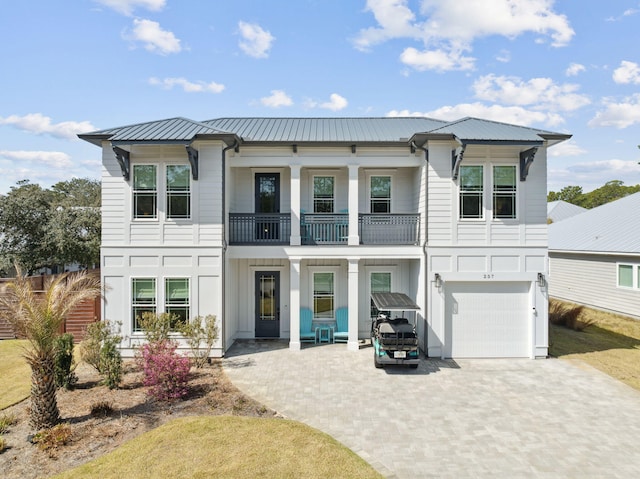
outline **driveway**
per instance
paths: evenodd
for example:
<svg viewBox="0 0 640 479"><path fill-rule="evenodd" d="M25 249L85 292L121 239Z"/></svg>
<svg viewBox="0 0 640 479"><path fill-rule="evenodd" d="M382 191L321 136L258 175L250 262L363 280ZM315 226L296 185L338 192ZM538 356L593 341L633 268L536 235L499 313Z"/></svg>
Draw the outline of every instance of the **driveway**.
<svg viewBox="0 0 640 479"><path fill-rule="evenodd" d="M386 476L396 478L533 477L537 478L640 477L640 393L590 367L558 359L536 360L446 360L424 359L416 370L395 366L380 370L374 368L372 349L364 346L357 352L347 351L344 344L308 346L299 351L290 351L285 341L241 341L233 345L223 363L228 376L242 391L288 418L303 422L329 434L353 450Z"/></svg>

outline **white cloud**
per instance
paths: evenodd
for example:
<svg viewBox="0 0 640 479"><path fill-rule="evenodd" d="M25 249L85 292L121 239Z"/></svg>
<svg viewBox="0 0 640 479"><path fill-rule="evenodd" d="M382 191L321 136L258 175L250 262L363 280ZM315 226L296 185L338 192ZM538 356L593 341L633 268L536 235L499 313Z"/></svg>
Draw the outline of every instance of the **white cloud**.
<svg viewBox="0 0 640 479"><path fill-rule="evenodd" d="M406 48L401 59L413 68L442 70L447 69L468 69L474 58L462 56L461 52L470 52L474 41L480 38L497 35L513 38L529 31L551 39L551 44L557 47L567 45L575 33L564 15L553 12L553 0L485 0L481 2L474 0L422 0L420 12L422 17L419 21L406 0L368 0L366 9L373 13L378 26L361 30L354 41L355 48L365 51L375 45L391 39L408 39L421 41L424 45L422 53L414 48ZM444 60L443 55L451 58Z"/></svg>
<svg viewBox="0 0 640 479"><path fill-rule="evenodd" d="M67 154L62 152L48 151L26 151L20 150L16 151L0 150L0 158L11 161L29 162L44 165L55 168L67 168L72 166L71 157Z"/></svg>
<svg viewBox="0 0 640 479"><path fill-rule="evenodd" d="M640 66L636 63L628 61L621 61L621 66L614 70L613 75L613 79L616 83L621 84L630 84L628 83L640 84Z"/></svg>
<svg viewBox="0 0 640 479"><path fill-rule="evenodd" d="M215 93L219 93L226 89L224 85L213 82L207 83L202 81L192 82L184 78L169 78L159 79L155 77L151 77L148 81L152 85L161 87L165 89L171 89L175 86L182 87L183 90L188 93L198 93L202 92Z"/></svg>
<svg viewBox="0 0 640 479"><path fill-rule="evenodd" d="M336 93L330 94L330 101L319 104L320 108L327 109L334 111L338 111L343 109L347 107L348 101L343 97Z"/></svg>
<svg viewBox="0 0 640 479"><path fill-rule="evenodd" d="M50 117L45 116L40 113L34 113L22 116L12 115L8 117L0 117L0 125L10 125L25 131L36 134L48 134L57 138L70 139L77 139L77 134L84 133L97 129L88 121L79 122L69 121L53 124Z"/></svg>
<svg viewBox="0 0 640 479"><path fill-rule="evenodd" d="M603 100L604 105L604 109L596 113L595 117L588 122L589 127L612 126L621 129L625 128L640 122L640 92L627 98L622 102L616 102L608 97Z"/></svg>
<svg viewBox="0 0 640 479"><path fill-rule="evenodd" d="M140 7L152 11L159 11L163 9L166 3L166 0L95 0L95 1L108 7L124 15L131 16L134 9Z"/></svg>
<svg viewBox="0 0 640 479"><path fill-rule="evenodd" d="M576 63L571 63L565 72L566 77L567 76L575 76L582 72L586 71L586 69L584 65Z"/></svg>
<svg viewBox="0 0 640 479"><path fill-rule="evenodd" d="M285 106L292 106L293 102L291 98L282 90L272 90L270 96L261 98L260 101L262 105L273 108L277 108Z"/></svg>
<svg viewBox="0 0 640 479"><path fill-rule="evenodd" d="M158 22L144 19L133 19L134 26L133 31L133 39L143 43L146 50L163 55L174 53L179 53L182 49L181 42L172 32L162 29Z"/></svg>
<svg viewBox="0 0 640 479"><path fill-rule="evenodd" d="M478 99L512 105L532 106L536 110L540 109L554 111L573 111L591 103L587 96L576 93L580 86L574 84L555 84L551 78L535 78L525 81L517 77L498 76L490 74L481 77L476 80L472 87Z"/></svg>
<svg viewBox="0 0 640 479"><path fill-rule="evenodd" d="M536 123L543 123L552 126L557 126L565 121L559 116L554 114L528 110L519 106L506 106L494 105L488 106L479 102L474 103L465 103L452 106L446 106L427 112L411 112L408 110L393 110L386 114L391 117L406 116L421 116L448 121L452 121L467 117L473 117L480 118L525 126L529 126Z"/></svg>
<svg viewBox="0 0 640 479"><path fill-rule="evenodd" d="M238 25L242 39L239 43L240 48L248 55L257 58L266 58L275 38L270 32L265 30L258 25L240 21Z"/></svg>
<svg viewBox="0 0 640 479"><path fill-rule="evenodd" d="M548 150L548 156L552 157L581 156L587 154L587 150L584 149L577 145L576 141L572 139L571 140L565 141L553 146L553 147Z"/></svg>
<svg viewBox="0 0 640 479"><path fill-rule="evenodd" d="M499 52L500 53L496 56L496 60L503 63L507 63L511 61L511 52L508 50L504 49Z"/></svg>
<svg viewBox="0 0 640 479"><path fill-rule="evenodd" d="M432 70L441 72L453 70L470 70L474 68L475 59L471 57L464 57L461 52L444 51L440 49L428 51L419 51L413 47L409 47L402 52L400 59L403 63L419 71Z"/></svg>

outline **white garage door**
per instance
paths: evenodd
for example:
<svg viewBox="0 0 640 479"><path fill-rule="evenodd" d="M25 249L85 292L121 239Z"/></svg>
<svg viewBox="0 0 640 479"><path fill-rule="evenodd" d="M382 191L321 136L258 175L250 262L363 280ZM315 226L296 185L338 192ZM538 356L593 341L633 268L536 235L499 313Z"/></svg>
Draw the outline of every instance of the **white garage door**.
<svg viewBox="0 0 640 479"><path fill-rule="evenodd" d="M529 283L522 282L506 283L499 282L483 283L455 283L447 282L445 286L446 297L445 316L445 357L459 358L486 357L529 357L531 353L529 326Z"/></svg>

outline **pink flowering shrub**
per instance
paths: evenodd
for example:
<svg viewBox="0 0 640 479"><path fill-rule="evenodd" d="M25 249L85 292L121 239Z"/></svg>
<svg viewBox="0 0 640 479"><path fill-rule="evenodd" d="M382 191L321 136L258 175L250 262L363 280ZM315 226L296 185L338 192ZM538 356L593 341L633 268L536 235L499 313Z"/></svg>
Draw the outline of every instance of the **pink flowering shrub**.
<svg viewBox="0 0 640 479"><path fill-rule="evenodd" d="M142 345L138 360L143 372L143 384L149 388L148 394L157 400L170 401L183 398L188 392L188 386L190 366L189 358L176 353L177 343L166 339Z"/></svg>

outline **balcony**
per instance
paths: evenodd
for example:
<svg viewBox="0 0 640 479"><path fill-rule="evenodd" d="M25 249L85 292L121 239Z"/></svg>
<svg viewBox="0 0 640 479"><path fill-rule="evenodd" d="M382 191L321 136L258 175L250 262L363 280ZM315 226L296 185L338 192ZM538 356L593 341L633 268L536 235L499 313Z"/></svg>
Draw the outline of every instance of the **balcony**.
<svg viewBox="0 0 640 479"><path fill-rule="evenodd" d="M419 244L419 214L359 214L359 229L360 243L367 245L415 245Z"/></svg>
<svg viewBox="0 0 640 479"><path fill-rule="evenodd" d="M232 245L286 245L290 243L291 227L291 215L282 213L229 213L229 243Z"/></svg>
<svg viewBox="0 0 640 479"><path fill-rule="evenodd" d="M291 215L282 213L229 213L229 245L290 245L291 225ZM358 229L361 245L419 245L420 214L359 214ZM349 214L306 213L301 215L300 230L302 245L348 245L349 227Z"/></svg>

